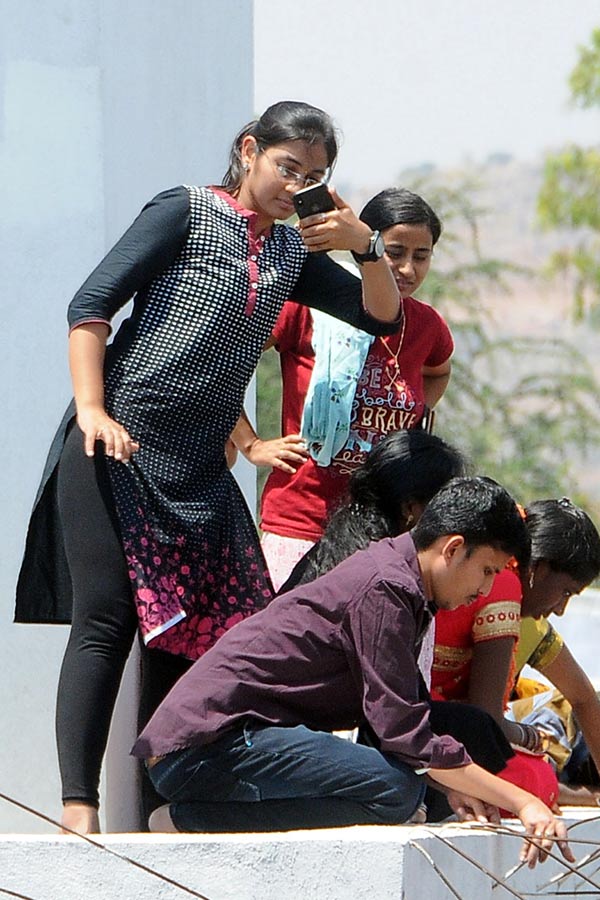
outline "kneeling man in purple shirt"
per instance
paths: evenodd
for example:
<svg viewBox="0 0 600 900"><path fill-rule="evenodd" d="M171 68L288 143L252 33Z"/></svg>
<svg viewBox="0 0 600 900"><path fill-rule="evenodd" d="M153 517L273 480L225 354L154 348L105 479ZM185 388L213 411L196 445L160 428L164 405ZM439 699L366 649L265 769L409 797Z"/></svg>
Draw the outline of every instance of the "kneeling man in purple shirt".
<svg viewBox="0 0 600 900"><path fill-rule="evenodd" d="M151 780L169 804L154 811L149 822L152 831L231 832L277 831L365 824L400 824L409 820L423 799L427 779L444 792L458 817L497 821L497 806L518 815L533 840L524 842L520 857L531 865L545 857L556 839L565 858L573 860L563 823L536 797L478 767L453 737L433 734L429 721L429 697L416 664L421 640L437 608L452 609L490 591L494 577L514 555L525 572L529 554L529 535L513 500L503 488L488 478L456 478L432 499L412 532L371 544L321 577L273 600L268 607L229 630L174 686L136 742L132 754L146 760ZM350 743L330 732L363 725L374 735L376 747Z"/></svg>

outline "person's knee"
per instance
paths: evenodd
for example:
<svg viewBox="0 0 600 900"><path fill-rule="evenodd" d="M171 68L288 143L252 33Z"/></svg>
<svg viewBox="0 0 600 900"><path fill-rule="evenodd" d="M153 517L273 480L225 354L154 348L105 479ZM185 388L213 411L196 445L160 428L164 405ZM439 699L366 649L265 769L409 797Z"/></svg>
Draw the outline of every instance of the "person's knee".
<svg viewBox="0 0 600 900"><path fill-rule="evenodd" d="M102 607L107 602L99 598L97 604L90 603L87 609L80 611L73 621L70 644L73 644L77 652L89 653L102 658L127 659L136 633L137 619L134 607L130 597L112 595L111 608L107 610Z"/></svg>
<svg viewBox="0 0 600 900"><path fill-rule="evenodd" d="M424 800L425 792L425 784L423 779L412 773L398 773L399 777L390 783L387 790L379 797L375 805L377 816L383 824L402 824L411 819Z"/></svg>

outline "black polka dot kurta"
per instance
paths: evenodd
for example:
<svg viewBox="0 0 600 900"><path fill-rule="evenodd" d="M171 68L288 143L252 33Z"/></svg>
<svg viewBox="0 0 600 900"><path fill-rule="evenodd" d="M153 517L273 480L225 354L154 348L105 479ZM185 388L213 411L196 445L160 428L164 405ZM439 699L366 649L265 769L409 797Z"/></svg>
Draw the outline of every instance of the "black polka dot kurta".
<svg viewBox="0 0 600 900"><path fill-rule="evenodd" d="M134 294L134 309L107 349L105 372L105 402L108 413L125 426L141 447L128 464L107 461L141 631L148 645L196 659L227 629L270 601L272 591L252 517L225 461L224 447L242 408L245 391L284 301L290 298L316 306L368 330L388 333L398 326L377 323L362 310L360 282L325 256L308 255L295 228L276 224L262 236L256 232L256 214L244 209L222 189L182 186L155 197L78 292L69 309L70 326L107 321ZM19 621L36 620L23 603ZM47 467L47 477L56 463L56 445ZM28 546L36 541L30 532Z"/></svg>
<svg viewBox="0 0 600 900"><path fill-rule="evenodd" d="M190 216L188 239L172 265L152 283L136 323L135 338L118 356L106 375L106 409L141 445L128 467L113 462L109 469L142 632L150 645L195 659L229 627L267 602L273 595L252 519L224 457L224 445L236 422L248 384L280 308L299 277L306 254L295 231L276 225L268 241L254 233L255 215L242 210L229 196L203 188L189 188Z"/></svg>

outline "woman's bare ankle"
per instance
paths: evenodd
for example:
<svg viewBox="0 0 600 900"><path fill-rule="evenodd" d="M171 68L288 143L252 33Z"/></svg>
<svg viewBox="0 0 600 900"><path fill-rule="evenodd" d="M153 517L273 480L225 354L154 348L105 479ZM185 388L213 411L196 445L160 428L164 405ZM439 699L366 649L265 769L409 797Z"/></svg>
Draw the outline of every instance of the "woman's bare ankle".
<svg viewBox="0 0 600 900"><path fill-rule="evenodd" d="M64 805L61 818L62 834L68 834L73 831L84 834L100 833L99 817L97 808L90 804L79 801L67 801Z"/></svg>

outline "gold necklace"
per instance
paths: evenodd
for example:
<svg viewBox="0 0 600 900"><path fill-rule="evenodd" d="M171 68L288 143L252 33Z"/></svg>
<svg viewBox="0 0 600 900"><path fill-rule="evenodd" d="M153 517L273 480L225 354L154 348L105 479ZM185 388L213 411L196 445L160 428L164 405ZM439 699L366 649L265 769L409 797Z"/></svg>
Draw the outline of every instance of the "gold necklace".
<svg viewBox="0 0 600 900"><path fill-rule="evenodd" d="M391 370L389 362L386 362L386 372L389 372L389 383L385 389L390 390L394 388L401 390L400 386L398 385L397 380L401 375L401 369L399 360L399 356L402 350L406 327L406 319L403 300L401 298L402 325L398 348L396 352L392 350L386 337L381 336L381 341L392 358L394 362L394 370Z"/></svg>

